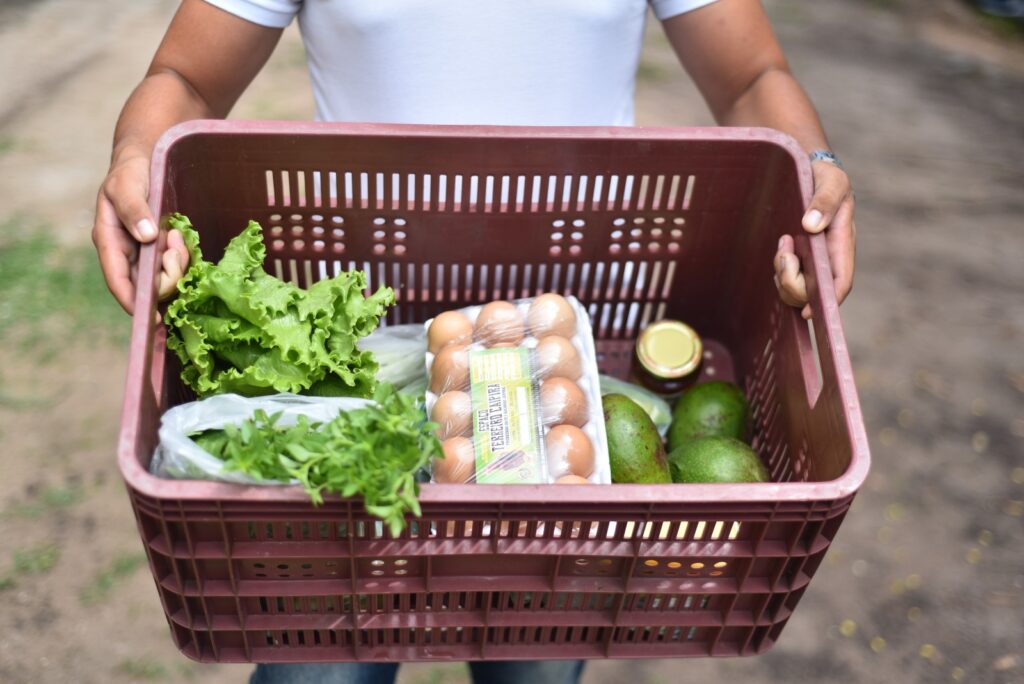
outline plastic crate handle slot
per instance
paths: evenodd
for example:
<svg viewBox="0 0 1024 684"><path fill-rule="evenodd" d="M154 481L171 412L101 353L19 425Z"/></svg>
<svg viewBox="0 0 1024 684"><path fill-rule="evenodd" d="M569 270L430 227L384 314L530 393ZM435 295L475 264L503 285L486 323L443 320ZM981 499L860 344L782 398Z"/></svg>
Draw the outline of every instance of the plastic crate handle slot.
<svg viewBox="0 0 1024 684"><path fill-rule="evenodd" d="M849 361L829 259L825 235L801 235L796 241L796 249L805 267L805 276L812 317L809 325L802 320L797 309L791 312L810 410L803 427L808 449L824 451L823 459L818 465L823 477L838 477L853 467L860 472L859 482L865 477L869 463L868 447L851 365ZM843 426L851 435L850 449L826 447L831 426ZM824 393L825 401L819 400Z"/></svg>
<svg viewBox="0 0 1024 684"><path fill-rule="evenodd" d="M801 315L801 309L794 307L785 307L788 311L787 315L793 328L793 335L796 342L808 405L813 409L816 405L824 384L823 372L815 323L819 319L818 309L811 301L812 319L805 321ZM801 235L795 242L794 247L797 252L802 264L808 264L809 247L802 248L808 240ZM811 275L805 274L808 289L809 301L814 299L810 292Z"/></svg>
<svg viewBox="0 0 1024 684"><path fill-rule="evenodd" d="M808 404L813 411L824 388L839 384L839 379L848 373L837 367L837 359L833 352L837 344L845 349L845 341L841 328L840 315L828 253L825 234L801 235L795 242L795 248L802 263L812 265L805 273L806 284L812 316L810 320L805 322L796 308L791 309L793 323L796 327L795 336L800 355Z"/></svg>

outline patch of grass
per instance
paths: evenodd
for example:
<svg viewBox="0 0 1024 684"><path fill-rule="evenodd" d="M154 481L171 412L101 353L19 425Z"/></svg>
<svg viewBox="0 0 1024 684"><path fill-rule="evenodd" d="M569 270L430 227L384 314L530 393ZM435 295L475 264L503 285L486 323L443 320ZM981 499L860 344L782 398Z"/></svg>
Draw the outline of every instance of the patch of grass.
<svg viewBox="0 0 1024 684"><path fill-rule="evenodd" d="M53 401L47 398L27 396L16 396L8 393L0 386L0 407L14 411L24 411L44 409L52 405Z"/></svg>
<svg viewBox="0 0 1024 684"><path fill-rule="evenodd" d="M90 584L80 591L80 602L86 606L94 605L108 599L117 583L133 573L147 562L146 555L139 553L133 553L118 557L104 570L95 577Z"/></svg>
<svg viewBox="0 0 1024 684"><path fill-rule="evenodd" d="M438 669L432 669L428 674L428 680L429 684L443 684L447 681L450 681L445 671Z"/></svg>
<svg viewBox="0 0 1024 684"><path fill-rule="evenodd" d="M60 552L59 547L54 544L44 544L16 551L13 556L14 575L44 574L53 568L59 559Z"/></svg>
<svg viewBox="0 0 1024 684"><path fill-rule="evenodd" d="M0 136L0 157L4 156L14 151L17 147L16 141L13 137L4 135L6 136Z"/></svg>
<svg viewBox="0 0 1024 684"><path fill-rule="evenodd" d="M45 356L59 352L73 338L84 339L87 333L116 343L125 341L130 329L128 317L124 315L106 288L94 249L89 245L61 247L45 228L23 219L11 218L0 223L0 342L7 344L14 341L23 351Z"/></svg>
<svg viewBox="0 0 1024 684"><path fill-rule="evenodd" d="M1024 20L998 16L983 13L979 13L982 24L988 27L992 32L1005 39L1012 40L1024 39Z"/></svg>
<svg viewBox="0 0 1024 684"><path fill-rule="evenodd" d="M637 80L641 82L658 82L666 80L667 76L666 71L661 67L646 61L641 61L637 70Z"/></svg>
<svg viewBox="0 0 1024 684"><path fill-rule="evenodd" d="M11 589L17 585L17 579L22 576L44 574L50 571L56 564L59 559L60 553L59 547L54 544L46 543L15 550L12 557L13 567L9 574L0 578L0 591Z"/></svg>
<svg viewBox="0 0 1024 684"><path fill-rule="evenodd" d="M977 0L961 0L961 4L966 4L976 17L980 25L986 28L1001 38L1009 40L1024 39L1024 18L1009 16L1001 16L997 11L998 3L982 3ZM986 11L985 4L989 5L989 9L994 11Z"/></svg>
<svg viewBox="0 0 1024 684"><path fill-rule="evenodd" d="M766 10L772 22L787 23L796 26L802 26L807 24L811 18L811 15L800 1L787 0L770 6Z"/></svg>
<svg viewBox="0 0 1024 684"><path fill-rule="evenodd" d="M307 62L307 57L305 48L303 42L298 42L289 46L289 48L282 56L281 60L281 65L293 68L302 68L306 66Z"/></svg>
<svg viewBox="0 0 1024 684"><path fill-rule="evenodd" d="M45 489L41 498L44 504L50 508L61 508L69 506L79 502L82 496L81 488L76 486L71 486L67 487L50 487Z"/></svg>
<svg viewBox="0 0 1024 684"><path fill-rule="evenodd" d="M424 672L418 673L417 677L413 680L413 684L450 684L453 682L459 682L466 681L465 668L461 665L444 665L432 666Z"/></svg>
<svg viewBox="0 0 1024 684"><path fill-rule="evenodd" d="M160 662L144 657L124 659L114 667L114 672L128 677L135 680L154 681L166 679L168 675L167 669Z"/></svg>
<svg viewBox="0 0 1024 684"><path fill-rule="evenodd" d="M191 661L179 662L177 669L181 678L187 681L192 681L198 676L201 666L196 663Z"/></svg>
<svg viewBox="0 0 1024 684"><path fill-rule="evenodd" d="M0 518L8 518L37 519L50 512L74 506L84 498L84 492L81 486L69 486L67 487L48 487L39 495L30 499L16 503L8 510L3 512Z"/></svg>

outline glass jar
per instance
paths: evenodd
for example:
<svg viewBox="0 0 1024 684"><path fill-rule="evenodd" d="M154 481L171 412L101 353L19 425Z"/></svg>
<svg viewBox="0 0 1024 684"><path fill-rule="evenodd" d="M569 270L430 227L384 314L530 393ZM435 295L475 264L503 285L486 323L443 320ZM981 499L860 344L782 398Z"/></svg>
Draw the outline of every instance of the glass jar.
<svg viewBox="0 0 1024 684"><path fill-rule="evenodd" d="M637 337L633 359L633 375L642 385L659 394L669 397L679 395L696 381L703 356L703 346L699 335L689 326L679 321L666 319L651 323Z"/></svg>

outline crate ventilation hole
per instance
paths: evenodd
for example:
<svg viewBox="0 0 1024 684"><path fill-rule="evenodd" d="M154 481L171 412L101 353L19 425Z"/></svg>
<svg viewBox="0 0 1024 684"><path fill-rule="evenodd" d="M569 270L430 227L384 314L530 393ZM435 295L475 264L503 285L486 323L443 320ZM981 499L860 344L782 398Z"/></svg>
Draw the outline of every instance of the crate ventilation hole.
<svg viewBox="0 0 1024 684"><path fill-rule="evenodd" d="M359 209L504 213L600 210L615 211L684 211L690 208L696 182L695 175L610 174L602 175L446 174L379 172L279 170L268 169L264 171L267 205L271 207L320 207Z"/></svg>

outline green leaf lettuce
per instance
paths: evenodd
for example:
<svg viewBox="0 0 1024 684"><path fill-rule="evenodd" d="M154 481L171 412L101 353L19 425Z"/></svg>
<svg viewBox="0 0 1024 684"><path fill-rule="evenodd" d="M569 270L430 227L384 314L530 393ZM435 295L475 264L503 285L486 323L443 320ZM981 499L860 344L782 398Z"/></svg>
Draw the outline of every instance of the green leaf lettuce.
<svg viewBox="0 0 1024 684"><path fill-rule="evenodd" d="M361 271L343 272L332 278L320 280L305 290L266 273L262 267L266 254L261 227L254 221L229 243L219 264L205 261L199 246L199 236L186 216L175 214L168 219L171 227L181 231L190 254L190 268L178 284L178 296L168 307L164 320L169 328L168 347L176 353L183 366L182 378L200 397L231 392L247 396L286 392L327 396L372 396L378 366L371 353L357 349L356 342L373 331L389 305L394 304L394 292L384 286L368 297L363 296L368 282Z"/></svg>

